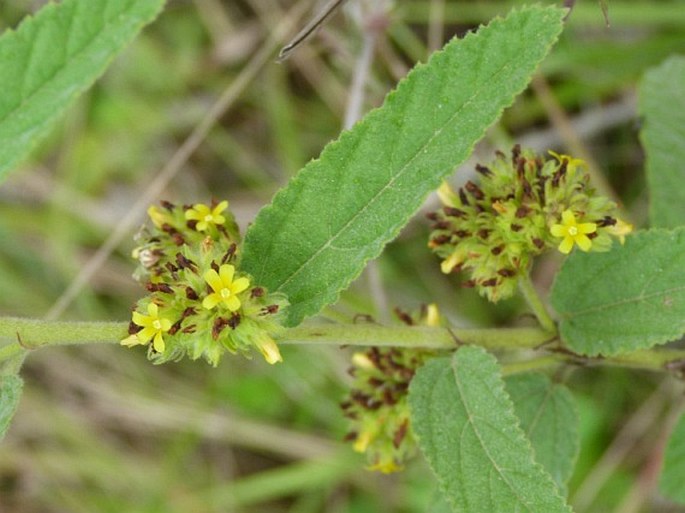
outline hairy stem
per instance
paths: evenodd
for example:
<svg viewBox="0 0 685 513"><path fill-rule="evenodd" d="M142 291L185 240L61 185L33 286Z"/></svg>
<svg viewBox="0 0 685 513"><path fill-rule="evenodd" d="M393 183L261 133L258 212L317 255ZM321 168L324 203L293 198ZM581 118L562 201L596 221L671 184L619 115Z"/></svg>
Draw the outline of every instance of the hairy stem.
<svg viewBox="0 0 685 513"><path fill-rule="evenodd" d="M519 288L523 295L527 303L537 318L542 328L550 334L555 334L557 331L555 323L549 314L543 302L535 289L528 273L526 273L519 278Z"/></svg>

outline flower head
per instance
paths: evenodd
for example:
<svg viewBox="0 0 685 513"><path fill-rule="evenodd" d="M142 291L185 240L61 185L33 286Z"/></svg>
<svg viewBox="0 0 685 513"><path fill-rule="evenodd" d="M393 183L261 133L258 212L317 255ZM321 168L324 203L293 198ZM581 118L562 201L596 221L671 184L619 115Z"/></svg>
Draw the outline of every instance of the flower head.
<svg viewBox="0 0 685 513"><path fill-rule="evenodd" d="M565 254L569 254L576 243L580 249L587 252L592 247L592 242L587 235L596 232L597 228L597 224L593 223L578 223L574 214L569 208L562 212L562 217L561 224L555 224L551 226L550 231L553 236L564 238L558 247L559 251Z"/></svg>
<svg viewBox="0 0 685 513"><path fill-rule="evenodd" d="M202 204L196 204L185 212L185 218L188 220L192 220L197 221L196 228L199 231L204 231L208 230L210 226L222 225L226 222L226 218L221 213L228 208L228 201L222 201L212 209L206 205Z"/></svg>
<svg viewBox="0 0 685 513"><path fill-rule="evenodd" d="M157 304L150 302L147 307L148 315L144 315L138 312L133 312L132 317L133 323L143 328L135 334L121 341L121 345L131 346L137 344L147 344L153 338L153 347L159 354L165 351L165 343L163 337L163 333L167 332L171 329L172 323L170 320L159 315L159 308Z"/></svg>
<svg viewBox="0 0 685 513"><path fill-rule="evenodd" d="M250 283L248 279L244 277L234 280L235 267L229 264L225 264L220 266L218 274L214 269L208 270L204 275L204 279L214 292L205 297L202 303L203 307L210 310L220 303L224 305L229 311L234 312L241 308L241 302L237 295L244 291L249 287Z"/></svg>
<svg viewBox="0 0 685 513"><path fill-rule="evenodd" d="M630 233L631 233L633 229L633 225L624 221L617 219L615 224L611 226L607 227L607 231L613 235L618 237L621 245L625 244L625 236Z"/></svg>

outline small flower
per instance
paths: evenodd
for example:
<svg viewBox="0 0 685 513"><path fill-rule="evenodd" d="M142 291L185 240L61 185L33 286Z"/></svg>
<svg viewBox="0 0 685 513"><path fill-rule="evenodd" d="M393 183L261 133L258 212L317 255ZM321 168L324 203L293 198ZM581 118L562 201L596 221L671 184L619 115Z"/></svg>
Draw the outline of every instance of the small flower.
<svg viewBox="0 0 685 513"><path fill-rule="evenodd" d="M610 234L618 237L621 245L625 244L625 235L631 233L633 229L633 225L629 223L625 222L618 218L616 224L612 226L608 226L606 229Z"/></svg>
<svg viewBox="0 0 685 513"><path fill-rule="evenodd" d="M582 250L587 252L593 243L586 235L596 232L598 226L594 223L577 223L575 216L571 210L568 209L562 212L562 220L561 224L554 224L550 229L551 234L556 237L564 237L558 247L559 251L565 254L569 254L576 243Z"/></svg>
<svg viewBox="0 0 685 513"><path fill-rule="evenodd" d="M228 208L228 201L222 201L217 206L212 209L203 204L197 204L185 212L185 218L188 220L193 220L197 221L196 228L199 231L205 231L212 225L222 225L227 221L221 213Z"/></svg>
<svg viewBox="0 0 685 513"><path fill-rule="evenodd" d="M147 212L154 225L158 228L162 228L163 224L172 224L173 220L170 215L165 213L153 205L148 208Z"/></svg>
<svg viewBox="0 0 685 513"><path fill-rule="evenodd" d="M565 161L567 165L567 169L570 173L574 173L575 169L578 167L586 165L585 161L581 159L570 157L572 156L557 153L553 151L549 150L548 154L552 155L561 165Z"/></svg>
<svg viewBox="0 0 685 513"><path fill-rule="evenodd" d="M218 274L214 269L211 269L204 274L204 279L214 292L204 299L202 304L204 308L210 310L214 308L217 304L222 303L229 311L234 312L241 308L241 302L237 295L245 290L249 287L250 283L248 279L244 277L233 280L235 269L234 265L226 264L220 266Z"/></svg>
<svg viewBox="0 0 685 513"><path fill-rule="evenodd" d="M275 342L271 337L266 334L259 339L255 344L265 359L269 364L273 364L278 363L283 361L282 357L278 348Z"/></svg>
<svg viewBox="0 0 685 513"><path fill-rule="evenodd" d="M141 331L134 335L137 339L139 344L147 344L153 338L153 348L159 353L165 352L165 344L163 338L163 333L167 332L171 329L172 323L169 319L159 316L159 309L157 304L150 302L147 307L148 315L144 315L137 312L133 312L132 317L133 323L143 328ZM135 345L132 336L121 341L122 345L130 346Z"/></svg>

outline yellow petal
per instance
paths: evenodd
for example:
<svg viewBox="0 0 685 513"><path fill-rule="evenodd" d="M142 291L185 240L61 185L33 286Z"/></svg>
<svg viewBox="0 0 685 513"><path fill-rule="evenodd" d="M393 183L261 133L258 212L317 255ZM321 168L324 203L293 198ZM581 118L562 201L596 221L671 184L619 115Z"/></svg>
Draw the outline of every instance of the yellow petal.
<svg viewBox="0 0 685 513"><path fill-rule="evenodd" d="M170 320L166 318L161 318L160 321L161 326L161 330L165 332L170 330L172 325L172 324Z"/></svg>
<svg viewBox="0 0 685 513"><path fill-rule="evenodd" d="M562 223L568 227L569 226L574 226L576 223L575 215L573 213L570 209L568 209L562 212Z"/></svg>
<svg viewBox="0 0 685 513"><path fill-rule="evenodd" d="M217 273L214 269L210 269L204 274L204 278L207 284L209 284L212 289L218 293L225 287L221 279Z"/></svg>
<svg viewBox="0 0 685 513"><path fill-rule="evenodd" d="M120 341L120 345L126 346L127 347L131 347L135 345L140 345L141 343L137 336L134 334Z"/></svg>
<svg viewBox="0 0 685 513"><path fill-rule="evenodd" d="M229 264L225 264L220 266L219 275L224 286L229 286L232 282L235 271L235 267Z"/></svg>
<svg viewBox="0 0 685 513"><path fill-rule="evenodd" d="M220 295L216 293L212 294L211 294L204 298L202 305L205 309L211 310L212 309L222 300Z"/></svg>
<svg viewBox="0 0 685 513"><path fill-rule="evenodd" d="M237 294L245 290L249 287L250 283L248 279L244 277L241 277L234 281L232 285L231 289L234 294Z"/></svg>
<svg viewBox="0 0 685 513"><path fill-rule="evenodd" d="M372 440L371 434L367 430L358 435L357 439L353 445L353 450L361 453L365 452Z"/></svg>
<svg viewBox="0 0 685 513"><path fill-rule="evenodd" d="M147 309L149 316L153 318L154 319L158 318L158 305L152 302L151 301L148 305Z"/></svg>
<svg viewBox="0 0 685 513"><path fill-rule="evenodd" d="M149 317L134 311L132 314L132 319L133 323L139 326L145 327L150 325L152 321Z"/></svg>
<svg viewBox="0 0 685 513"><path fill-rule="evenodd" d="M584 234L580 234L575 237L575 241L576 243L580 248L582 250L586 252L591 248L592 244L591 240L585 235Z"/></svg>
<svg viewBox="0 0 685 513"><path fill-rule="evenodd" d="M565 237L567 234L567 229L564 225L558 224L554 224L550 229L551 234L556 237Z"/></svg>
<svg viewBox="0 0 685 513"><path fill-rule="evenodd" d="M267 336L265 340L258 342L258 348L261 353L269 364L274 364L283 361L279 350L275 342L271 338Z"/></svg>
<svg viewBox="0 0 685 513"><path fill-rule="evenodd" d="M440 317L438 308L436 304L432 303L427 306L425 325L433 327L438 327L440 324Z"/></svg>
<svg viewBox="0 0 685 513"><path fill-rule="evenodd" d="M387 461L385 462L380 462L366 468L371 471L379 471L385 474L393 473L399 471L403 470L403 466L398 466L395 462L391 461Z"/></svg>
<svg viewBox="0 0 685 513"><path fill-rule="evenodd" d="M223 300L227 308L232 312L234 312L240 309L241 303L237 296L233 295L232 295Z"/></svg>
<svg viewBox="0 0 685 513"><path fill-rule="evenodd" d="M558 248L560 252L565 254L569 254L572 248L574 243L573 238L572 238L568 236L563 239L563 240L558 247Z"/></svg>
<svg viewBox="0 0 685 513"><path fill-rule="evenodd" d="M165 345L162 334L163 333L159 332L155 335L153 346L155 350L156 351L160 353L164 352L165 348Z"/></svg>
<svg viewBox="0 0 685 513"><path fill-rule="evenodd" d="M197 223L195 227L197 231L203 232L201 231L206 231L208 227L208 223L206 221L202 220Z"/></svg>
<svg viewBox="0 0 685 513"><path fill-rule="evenodd" d="M221 215L214 215L212 219L212 222L216 225L221 225L225 223L225 217Z"/></svg>
<svg viewBox="0 0 685 513"><path fill-rule="evenodd" d="M355 352L352 357L352 362L354 366L366 370L371 370L375 368L375 366L369 357L365 353L361 352Z"/></svg>
<svg viewBox="0 0 685 513"><path fill-rule="evenodd" d="M147 344L155 335L158 331L154 327L148 326L143 329L136 334L137 338L139 339L141 344Z"/></svg>
<svg viewBox="0 0 685 513"><path fill-rule="evenodd" d="M441 271L445 274L449 274L458 264L462 263L463 259L462 252L457 250L453 253L445 260L441 264Z"/></svg>
<svg viewBox="0 0 685 513"><path fill-rule="evenodd" d="M225 200L221 202L213 209L212 214L215 216L217 216L223 212L228 207L229 203L229 202Z"/></svg>
<svg viewBox="0 0 685 513"><path fill-rule="evenodd" d="M597 230L597 225L594 223L583 223L577 225L578 231L578 233L582 234L586 234L593 233Z"/></svg>
<svg viewBox="0 0 685 513"><path fill-rule="evenodd" d="M437 191L438 196L443 204L450 206L458 206L457 196L447 182L443 181L441 185Z"/></svg>

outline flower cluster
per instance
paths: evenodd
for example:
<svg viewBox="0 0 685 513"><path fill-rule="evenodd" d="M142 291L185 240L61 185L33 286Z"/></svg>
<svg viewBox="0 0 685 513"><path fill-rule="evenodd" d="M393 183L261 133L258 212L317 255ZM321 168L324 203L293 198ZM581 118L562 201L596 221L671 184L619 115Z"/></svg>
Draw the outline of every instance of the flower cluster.
<svg viewBox="0 0 685 513"><path fill-rule="evenodd" d="M407 395L409 385L417 369L424 364L427 359L435 355L435 351L412 348L383 348L373 347L363 352L358 352L353 355L352 361L353 365L348 372L354 377L354 382L348 397L341 403L344 415L350 419L350 428L346 440L353 442L354 451L366 453L369 464L368 469L388 473L402 470L404 461L416 453L416 444L411 428ZM439 316L435 305L430 305L414 316L395 310L400 319L408 325L419 324L433 326L439 325Z"/></svg>
<svg viewBox="0 0 685 513"><path fill-rule="evenodd" d="M481 175L480 184L469 181L456 193L445 183L438 192L444 208L427 216L434 222L429 245L443 260L441 267L444 273L470 271L470 278L464 285L478 288L479 292L493 302L510 297L514 293L519 276L528 271L534 257L553 247L566 254L577 246L583 251L607 251L612 243L611 236L619 237L621 242L633 227L617 218L617 205L605 197L595 195L589 184L589 176L584 170L584 161L550 152L553 158L545 158L515 146L510 159L500 152L490 166L476 165L476 171Z"/></svg>
<svg viewBox="0 0 685 513"><path fill-rule="evenodd" d="M156 363L178 360L186 355L193 359L203 358L215 367L225 352L249 355L256 347L270 364L281 361L281 355L272 336L280 330L280 317L288 303L281 294L274 294L255 284L250 276L240 270L240 233L233 217L227 210L228 201L209 206L201 204L180 207L164 201L161 208L153 206L147 211L153 226L142 230L137 239L140 245L132 254L140 263L134 275L150 293L136 303L129 328L129 336L120 342L124 346L148 345L148 359Z"/></svg>

